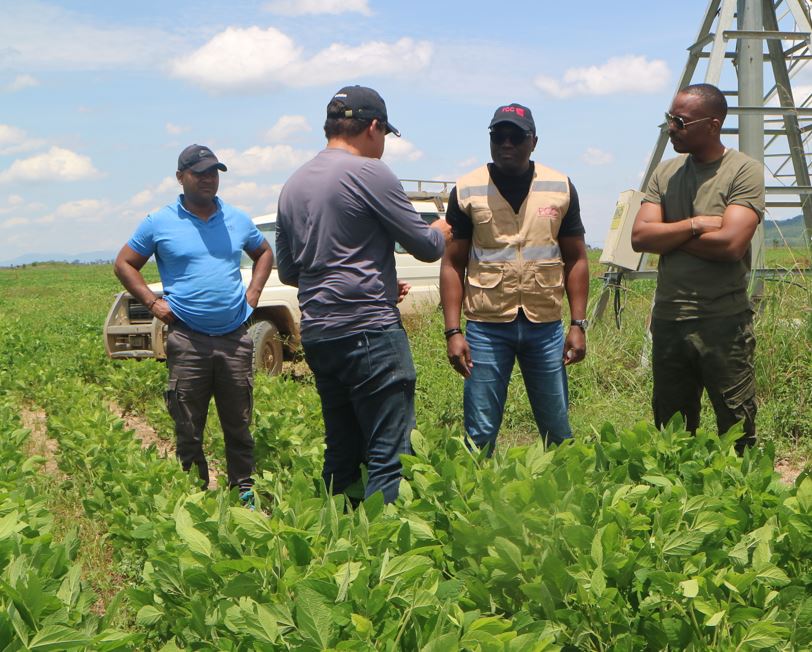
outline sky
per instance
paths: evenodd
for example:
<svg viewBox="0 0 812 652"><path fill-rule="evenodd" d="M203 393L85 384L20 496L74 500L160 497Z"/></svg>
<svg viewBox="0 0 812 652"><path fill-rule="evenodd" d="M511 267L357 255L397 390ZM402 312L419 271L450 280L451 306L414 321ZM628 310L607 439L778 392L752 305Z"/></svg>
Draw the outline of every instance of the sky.
<svg viewBox="0 0 812 652"><path fill-rule="evenodd" d="M507 5L474 1L312 0L233 0L229 2L142 0L138 2L0 0L0 249L0 264L27 253L117 252L146 214L174 200L180 189L174 176L179 152L191 142L210 146L230 170L221 174L220 197L255 216L275 211L279 190L291 173L325 145L322 128L326 103L341 86L358 83L376 88L386 100L390 119L403 138L388 137L384 159L400 178L452 180L489 160L488 124L496 106L516 101L533 109L540 141L532 158L568 174L579 192L587 243L602 246L619 192L638 185L707 6L706 0L687 0L678 6L647 0L563 2L515 0Z"/></svg>

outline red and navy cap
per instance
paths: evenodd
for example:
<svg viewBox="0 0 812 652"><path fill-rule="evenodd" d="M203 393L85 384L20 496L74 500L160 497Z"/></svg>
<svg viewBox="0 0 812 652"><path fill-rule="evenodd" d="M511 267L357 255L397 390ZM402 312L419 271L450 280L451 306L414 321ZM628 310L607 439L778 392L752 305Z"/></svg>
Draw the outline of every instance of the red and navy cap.
<svg viewBox="0 0 812 652"><path fill-rule="evenodd" d="M516 125L522 130L532 132L534 135L536 131L534 120L530 109L517 103L510 104L497 108L488 128L492 129L496 125L502 123L510 123Z"/></svg>

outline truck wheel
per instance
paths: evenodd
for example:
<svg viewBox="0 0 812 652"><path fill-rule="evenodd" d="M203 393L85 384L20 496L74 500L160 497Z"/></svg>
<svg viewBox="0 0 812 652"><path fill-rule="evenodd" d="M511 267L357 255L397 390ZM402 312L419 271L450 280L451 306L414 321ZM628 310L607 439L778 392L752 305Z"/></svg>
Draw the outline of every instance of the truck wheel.
<svg viewBox="0 0 812 652"><path fill-rule="evenodd" d="M249 328L249 333L252 338L254 346L253 361L254 372L263 372L273 376L281 373L283 361L283 348L278 329L273 322L263 320L253 323Z"/></svg>

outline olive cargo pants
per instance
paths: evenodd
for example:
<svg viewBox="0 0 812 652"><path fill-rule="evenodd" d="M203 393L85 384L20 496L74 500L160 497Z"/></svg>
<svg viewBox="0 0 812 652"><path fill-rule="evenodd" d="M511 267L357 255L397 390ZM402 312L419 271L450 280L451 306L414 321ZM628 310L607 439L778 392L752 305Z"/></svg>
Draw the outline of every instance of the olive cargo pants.
<svg viewBox="0 0 812 652"><path fill-rule="evenodd" d="M756 413L754 359L755 341L752 325L752 314L749 310L729 317L675 321L653 319L651 327L653 342L652 358L654 387L652 400L655 423L660 428L677 412L683 413L688 431L695 432L699 424L702 390L706 389L714 410L719 434L724 434L739 421L743 422L744 436L735 443L739 452L755 443L755 423Z"/></svg>
<svg viewBox="0 0 812 652"><path fill-rule="evenodd" d="M231 487L249 483L254 469L254 442L249 429L253 411L253 377L252 364L253 342L244 325L229 334L212 336L193 331L181 324L173 324L168 331L166 348L169 377L165 398L168 410L175 423L177 457L186 471L196 464L203 485L208 486L209 474L203 448L203 437L210 400L213 395L224 436L228 481Z"/></svg>

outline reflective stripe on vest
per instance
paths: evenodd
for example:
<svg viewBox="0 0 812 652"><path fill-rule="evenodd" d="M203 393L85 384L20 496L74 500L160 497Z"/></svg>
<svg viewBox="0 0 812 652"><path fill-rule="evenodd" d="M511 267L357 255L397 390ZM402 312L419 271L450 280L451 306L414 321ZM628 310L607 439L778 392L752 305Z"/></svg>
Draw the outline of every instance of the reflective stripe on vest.
<svg viewBox="0 0 812 652"><path fill-rule="evenodd" d="M516 245L509 245L499 249L487 249L474 245L471 249L471 254L473 258L481 262L502 262L516 260L518 249ZM561 258L560 247L557 244L537 247L529 247L522 249L522 259L527 262L536 261L544 261Z"/></svg>

